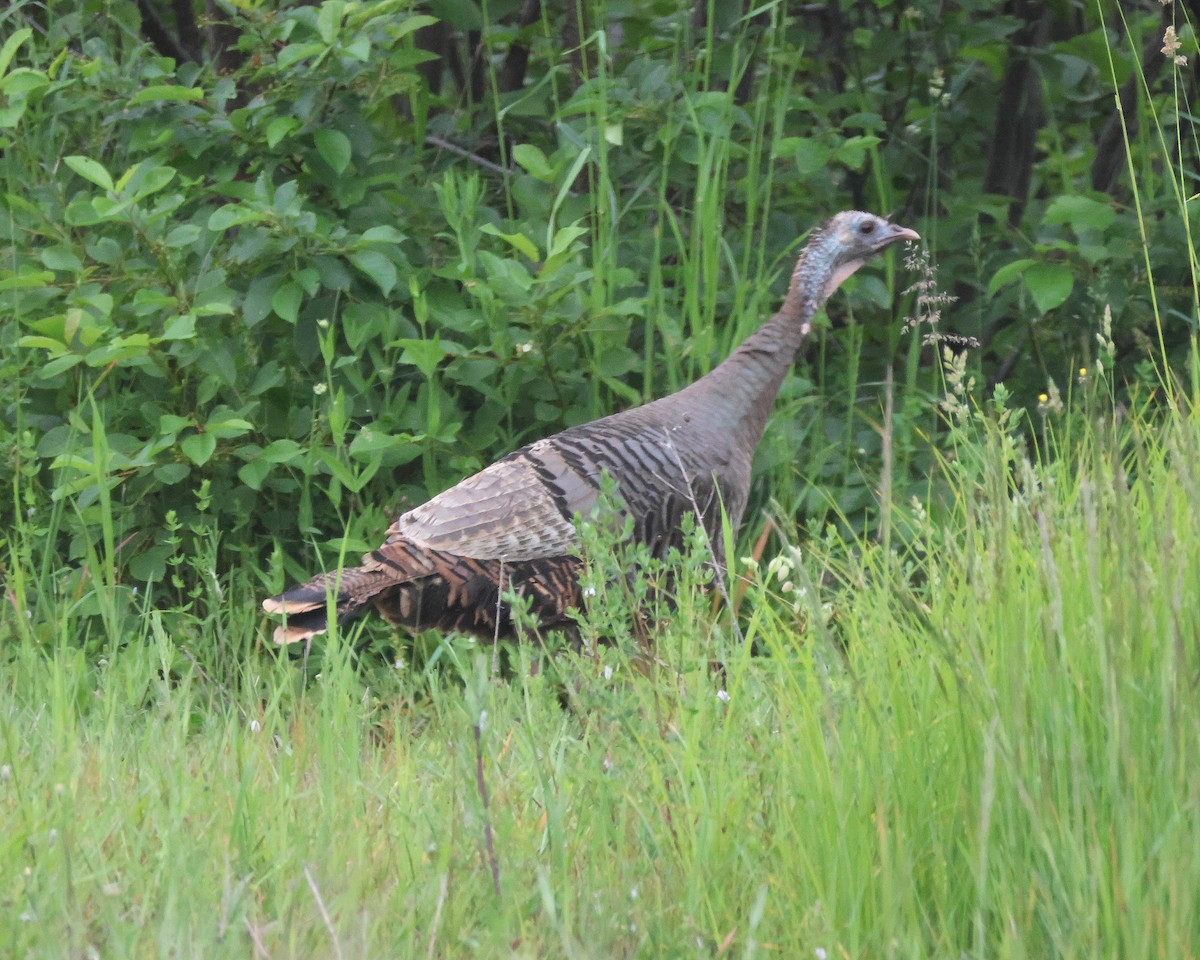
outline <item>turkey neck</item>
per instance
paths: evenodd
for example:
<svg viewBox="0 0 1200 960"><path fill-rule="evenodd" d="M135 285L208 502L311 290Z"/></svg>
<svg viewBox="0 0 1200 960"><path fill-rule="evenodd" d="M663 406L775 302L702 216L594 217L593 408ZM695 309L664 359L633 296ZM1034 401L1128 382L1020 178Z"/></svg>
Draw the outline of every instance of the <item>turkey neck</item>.
<svg viewBox="0 0 1200 960"><path fill-rule="evenodd" d="M828 238L816 237L809 243L796 265L787 294L778 312L739 345L726 360L679 395L686 405L709 406L717 417L734 432L734 438L751 451L757 446L780 385L809 336L814 315L840 283L858 264L834 271L832 252L824 248Z"/></svg>

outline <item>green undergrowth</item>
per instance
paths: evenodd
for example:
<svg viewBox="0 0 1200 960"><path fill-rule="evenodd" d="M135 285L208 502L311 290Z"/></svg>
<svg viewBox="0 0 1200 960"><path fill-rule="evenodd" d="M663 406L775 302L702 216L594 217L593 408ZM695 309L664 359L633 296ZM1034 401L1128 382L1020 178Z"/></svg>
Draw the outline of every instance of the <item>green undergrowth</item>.
<svg viewBox="0 0 1200 960"><path fill-rule="evenodd" d="M173 619L134 595L129 644L84 649L72 635L89 614L58 597L58 629L40 633L33 612L3 648L0 714L0 951L12 956L1016 957L1189 957L1200 928L1200 697L1200 595L1200 418L1110 406L1099 389L1044 417L1040 448L1028 454L1010 417L995 403L950 410L952 507L935 517L918 504L895 505L902 549L792 530L778 557L729 558L736 623L701 590L707 546L698 538L672 614L660 618L653 658L628 636L628 602L599 581L591 613L618 642L547 656L532 643L493 652L462 640L438 643L432 656L401 645L384 660L363 634L333 639L305 654L267 650L241 574L212 575L210 538L182 530ZM227 621L186 613L189 592L226 590Z"/></svg>
<svg viewBox="0 0 1200 960"><path fill-rule="evenodd" d="M14 3L0 52L1 329L0 957L384 957L1189 958L1200 940L1200 593L1200 363L1196 363L1195 138L1183 63L1144 77L1140 51L1164 29L1156 9L1125 22L1121 48L1100 4L1037 60L1048 115L1029 198L1013 208L981 187L990 139L972 134L1003 76L1019 23L961 6L856 5L851 79L837 77L845 45L814 51L808 23L775 4L710 22L698 47L689 10L626 10L624 48L607 55L600 32L579 47L589 70L573 77L560 66L557 11L530 25L530 82L478 105L425 85L415 35L429 24L405 5L325 2L319 8L239 5L243 67L230 75L156 56L139 36L134 4L72 5L43 24L36 4ZM396 511L532 438L674 389L706 370L774 307L803 230L845 205L890 210L922 231L932 257L864 269L830 304L836 324L784 386L756 464L757 481L740 541L720 558L695 530L673 568L626 579L630 556L591 529L579 650L554 637L494 648L458 637L399 638L376 621L289 651L270 647L261 596L371 545ZM1106 192L1088 187L1093 145L1132 78L1126 171ZM430 149L425 134L496 153L463 158ZM907 284L907 323L882 322ZM1178 13L1183 55L1195 56L1195 29Z"/></svg>

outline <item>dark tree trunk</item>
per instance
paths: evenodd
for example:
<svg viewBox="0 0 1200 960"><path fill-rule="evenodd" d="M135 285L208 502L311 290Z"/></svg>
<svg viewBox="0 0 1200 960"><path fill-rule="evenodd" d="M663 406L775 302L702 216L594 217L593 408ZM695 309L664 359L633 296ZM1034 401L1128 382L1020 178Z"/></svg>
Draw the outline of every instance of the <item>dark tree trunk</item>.
<svg viewBox="0 0 1200 960"><path fill-rule="evenodd" d="M519 36L510 46L499 75L499 87L501 92L511 92L519 89L523 86L530 54L530 46L520 35L537 21L541 15L541 0L524 0L515 24Z"/></svg>
<svg viewBox="0 0 1200 960"><path fill-rule="evenodd" d="M202 53L197 46L191 48L175 35L164 21L153 0L138 0L137 5L142 21L142 34L151 45L162 55L173 58L177 63L188 62L199 62ZM194 32L195 22L193 17L191 23ZM172 8L179 6L173 2Z"/></svg>
<svg viewBox="0 0 1200 960"><path fill-rule="evenodd" d="M1012 51L1001 86L983 186L986 192L1008 196L1012 199L1008 214L1009 225L1015 225L1021 218L1031 183L1036 136L1044 120L1041 102L1041 82L1033 61L1034 52L1042 48L1046 40L1051 18L1050 7L1039 0L1009 0L1004 10L1025 23L1013 37Z"/></svg>
<svg viewBox="0 0 1200 960"><path fill-rule="evenodd" d="M205 12L210 24L208 31L208 45L211 59L218 73L224 75L236 72L243 65L243 57L237 47L240 32L227 18L225 13L214 0L205 0Z"/></svg>
<svg viewBox="0 0 1200 960"><path fill-rule="evenodd" d="M1098 139L1095 157L1091 169L1091 184L1094 190L1109 193L1125 159L1125 137L1122 128L1122 115L1127 126L1128 136L1133 137L1136 133L1138 122L1138 105L1142 82L1141 77L1135 74L1119 90L1120 113L1115 108ZM1162 52L1162 34L1171 22L1171 9L1164 6L1161 21L1161 29L1145 43L1141 59L1141 73L1149 85L1159 73L1167 59Z"/></svg>

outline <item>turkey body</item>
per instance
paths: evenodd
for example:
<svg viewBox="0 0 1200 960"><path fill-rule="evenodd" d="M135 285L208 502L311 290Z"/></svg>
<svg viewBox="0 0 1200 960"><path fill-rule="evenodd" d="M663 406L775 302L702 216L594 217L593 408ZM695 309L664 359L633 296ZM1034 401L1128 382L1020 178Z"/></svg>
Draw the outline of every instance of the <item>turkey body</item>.
<svg viewBox="0 0 1200 960"><path fill-rule="evenodd" d="M814 234L802 252L781 310L710 373L676 394L562 432L527 445L397 518L379 548L367 554L360 566L323 574L263 602L266 612L287 616L274 635L278 643L296 642L325 631L331 603L341 624L373 607L390 622L413 631L432 628L463 631L488 639L511 632L512 621L500 595L510 589L525 598L542 629L570 625L569 612L580 603L578 516L590 516L599 503L605 473L615 482L623 508L633 518L633 536L659 558L682 543L681 522L688 512L694 513L709 537L714 557L722 556L722 509L736 532L749 495L753 455L780 384L810 332L812 317L837 286L865 261L900 239L917 240L916 233L865 212L840 213Z"/></svg>

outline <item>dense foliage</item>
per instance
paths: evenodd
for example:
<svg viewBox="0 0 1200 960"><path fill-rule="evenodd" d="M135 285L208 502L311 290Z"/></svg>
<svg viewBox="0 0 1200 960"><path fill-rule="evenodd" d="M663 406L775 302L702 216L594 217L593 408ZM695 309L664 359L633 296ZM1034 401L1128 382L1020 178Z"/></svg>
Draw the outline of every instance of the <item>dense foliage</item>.
<svg viewBox="0 0 1200 960"><path fill-rule="evenodd" d="M27 521L5 564L34 561L77 596L92 564L125 589L171 579L186 538L220 532L224 562L260 571L264 587L316 564L310 545L352 553L369 545L398 505L420 500L522 442L677 388L708 368L776 306L803 232L838 208L890 211L925 235L936 269L870 271L829 306L836 323L787 387L759 463L786 515L876 529L882 474L899 503L938 484L943 334L983 385L1003 381L1018 407L1050 409L1081 367L1090 371L1107 307L1120 389L1161 390L1196 341L1195 247L1181 212L1196 189L1197 143L1177 108L1194 94L1194 70L1157 52L1167 23L1194 49L1182 8L1008 2L822 5L634 4L587 3L565 13L535 3L207 4L199 21L183 5L82 0L53 7L17 2L0 15L0 312L0 436L7 530ZM909 324L886 310L915 281L903 303Z"/></svg>
<svg viewBox="0 0 1200 960"><path fill-rule="evenodd" d="M799 3L454 1L272 4L249 0L15 0L0 10L0 488L0 956L523 957L1154 958L1192 957L1200 940L1200 511L1200 364L1197 359L1195 0ZM887 213L920 230L929 249L864 269L828 305L829 322L784 388L757 463L759 484L717 600L703 538L665 570L606 525L584 526L586 616L581 651L429 635L378 654L394 635L332 632L313 647L275 655L257 607L265 591L368 546L394 512L526 440L676 388L710 367L774 308L805 230L849 205ZM649 650L629 630L633 608L656 627Z"/></svg>

